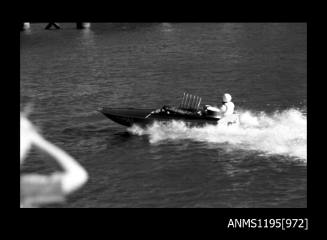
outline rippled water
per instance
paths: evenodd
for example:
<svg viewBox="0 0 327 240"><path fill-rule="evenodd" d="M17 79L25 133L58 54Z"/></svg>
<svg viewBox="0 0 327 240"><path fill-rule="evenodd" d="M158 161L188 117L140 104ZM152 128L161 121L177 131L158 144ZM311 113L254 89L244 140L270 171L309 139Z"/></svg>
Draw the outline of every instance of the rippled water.
<svg viewBox="0 0 327 240"><path fill-rule="evenodd" d="M44 31L45 24L32 24L30 30L21 33L21 110L30 102L34 105L30 119L37 125L44 136L74 156L89 172L90 180L82 189L69 197L66 203L57 207L307 207L306 111L307 55L306 43L307 26L301 23L254 23L250 24L232 23L132 23L93 24L89 30L76 30L74 24L62 24L63 30ZM186 128L181 122L163 126L156 124L145 129L134 127L128 129L110 121L94 110L100 106L150 108L157 108L163 105L178 105L185 91L202 97L203 104L220 103L218 97L225 92L231 93L237 110L242 115L243 125L237 129L220 129L216 127ZM27 159L22 171L47 173L59 168L49 160L48 156L34 150Z"/></svg>

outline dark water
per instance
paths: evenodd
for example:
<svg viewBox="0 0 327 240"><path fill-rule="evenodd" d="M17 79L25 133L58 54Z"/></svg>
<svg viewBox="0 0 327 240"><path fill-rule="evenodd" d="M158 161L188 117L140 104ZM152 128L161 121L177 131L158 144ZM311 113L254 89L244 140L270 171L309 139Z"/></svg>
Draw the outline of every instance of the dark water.
<svg viewBox="0 0 327 240"><path fill-rule="evenodd" d="M30 30L21 33L21 111L29 102L34 104L30 119L49 140L61 147L73 156L86 168L90 175L89 181L82 189L71 195L61 207L307 207L306 124L307 26L303 23L173 23L93 24L90 30L76 30L74 24L62 24L63 30L44 31L45 24L32 24ZM184 91L201 96L204 104L216 104L224 92L231 93L237 109L244 119L245 125L235 131L206 127L202 129L188 129L180 123L175 123L170 126L154 126L147 129L129 129L112 122L95 111L100 106L150 108L157 108L163 105L177 105ZM33 150L26 160L22 171L48 173L59 168L45 154Z"/></svg>

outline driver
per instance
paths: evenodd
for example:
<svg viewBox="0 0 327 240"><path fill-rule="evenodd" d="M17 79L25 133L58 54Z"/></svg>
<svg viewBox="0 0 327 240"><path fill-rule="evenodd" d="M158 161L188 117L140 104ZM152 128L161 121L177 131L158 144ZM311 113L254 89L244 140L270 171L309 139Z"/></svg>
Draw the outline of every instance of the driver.
<svg viewBox="0 0 327 240"><path fill-rule="evenodd" d="M207 110L207 114L208 113L214 117L219 118L231 115L234 113L234 103L231 101L232 99L231 95L227 93L224 93L222 97L222 105L220 108L208 105L205 106L205 110Z"/></svg>

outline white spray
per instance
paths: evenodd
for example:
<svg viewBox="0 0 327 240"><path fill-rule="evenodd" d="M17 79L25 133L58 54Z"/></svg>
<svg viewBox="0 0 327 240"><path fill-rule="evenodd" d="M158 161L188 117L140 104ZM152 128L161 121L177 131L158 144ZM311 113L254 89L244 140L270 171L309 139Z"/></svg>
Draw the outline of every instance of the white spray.
<svg viewBox="0 0 327 240"><path fill-rule="evenodd" d="M272 114L261 113L257 114L250 111L245 111L239 112L240 116L240 124L231 126L209 125L202 127L188 127L182 122L172 121L166 124L156 122L152 125L144 129L137 126L134 126L128 129L131 133L139 135L149 135L149 139L150 143L159 143L164 140L182 140L187 139L197 141L212 143L227 143L227 145L242 149L259 151L263 154L279 154L297 158L306 162L307 156L307 119L305 114L298 110L294 109L290 109L280 112L276 112Z"/></svg>

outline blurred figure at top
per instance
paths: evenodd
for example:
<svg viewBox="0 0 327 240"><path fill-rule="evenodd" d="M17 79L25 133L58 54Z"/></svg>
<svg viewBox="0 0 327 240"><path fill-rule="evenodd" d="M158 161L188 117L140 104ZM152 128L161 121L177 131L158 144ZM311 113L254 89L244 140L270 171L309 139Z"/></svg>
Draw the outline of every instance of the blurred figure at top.
<svg viewBox="0 0 327 240"><path fill-rule="evenodd" d="M28 152L33 145L51 155L59 164L63 168L63 172L56 172L50 175L32 174L27 174L21 175L20 184L20 195L21 207L37 207L43 204L52 203L56 203L64 201L66 195L78 189L85 184L88 178L88 175L84 168L78 164L75 160L64 151L42 137L37 131L30 121L21 113L20 120L20 163L23 164L24 160L28 153Z"/></svg>

